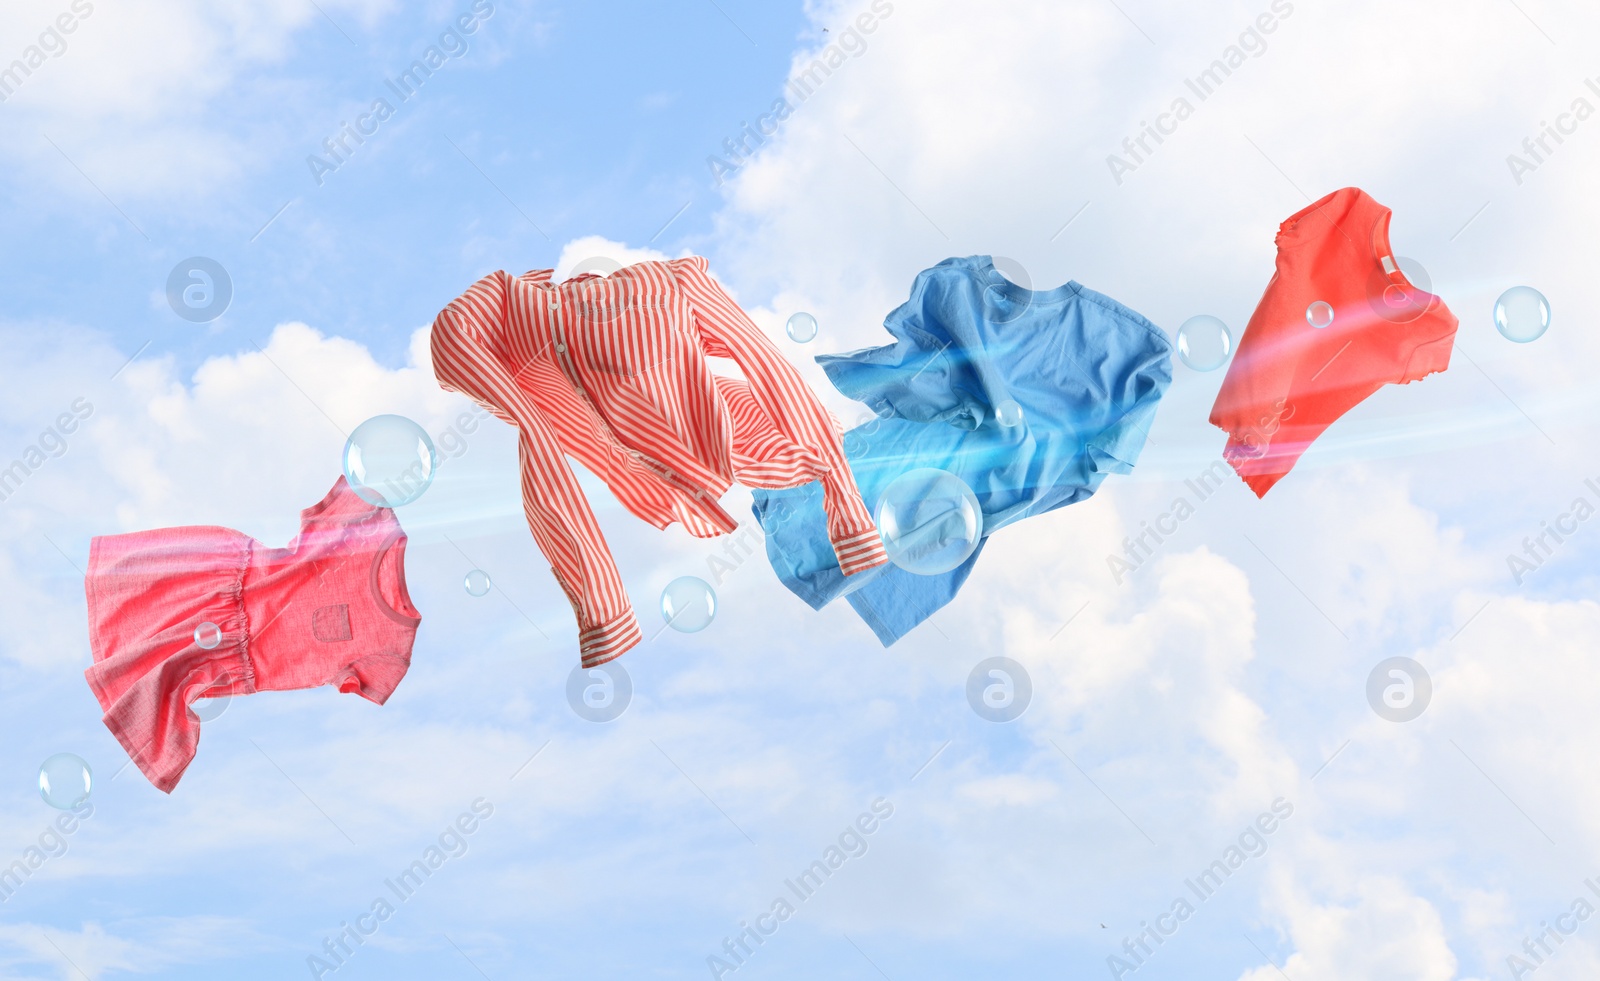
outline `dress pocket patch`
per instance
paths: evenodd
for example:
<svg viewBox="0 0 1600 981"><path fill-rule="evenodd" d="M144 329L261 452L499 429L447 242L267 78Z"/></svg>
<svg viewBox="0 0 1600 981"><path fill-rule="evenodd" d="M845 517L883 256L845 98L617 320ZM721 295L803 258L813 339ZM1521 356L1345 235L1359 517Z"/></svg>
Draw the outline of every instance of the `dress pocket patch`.
<svg viewBox="0 0 1600 981"><path fill-rule="evenodd" d="M318 641L327 642L347 641L352 637L347 604L336 604L315 609L312 616L313 635Z"/></svg>

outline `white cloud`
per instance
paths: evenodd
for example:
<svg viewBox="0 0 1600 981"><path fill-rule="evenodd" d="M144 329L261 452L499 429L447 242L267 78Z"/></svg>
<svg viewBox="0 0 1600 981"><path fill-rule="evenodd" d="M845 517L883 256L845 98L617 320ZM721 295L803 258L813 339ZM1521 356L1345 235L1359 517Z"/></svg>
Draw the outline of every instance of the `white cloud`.
<svg viewBox="0 0 1600 981"><path fill-rule="evenodd" d="M33 180L77 194L94 195L71 165L80 167L114 200L155 195L201 196L249 171L251 151L261 149L263 117L276 119L271 128L289 124L273 107L298 101L312 91L300 83L263 74L292 57L296 41L316 29L343 46L339 31L361 33L393 8L392 0L331 0L319 6L287 0L259 0L214 6L189 0L163 0L134 9L101 0L26 0L0 13L0 35L12 39L0 52L0 65L29 64L28 46L39 46L41 33L54 29L44 62L23 72L5 101L14 137L7 140L8 154ZM70 164L38 133L42 131L67 154ZM69 33L58 29L61 16L73 25Z"/></svg>
<svg viewBox="0 0 1600 981"><path fill-rule="evenodd" d="M1438 912L1429 902L1411 893L1403 882L1388 876L1373 875L1360 878L1337 902L1316 903L1280 881L1275 897L1289 923L1289 936L1297 948L1282 966L1265 965L1243 973L1239 981L1264 981L1284 975L1316 981L1337 981L1357 977L1386 981L1450 981L1456 977L1457 963Z"/></svg>
<svg viewBox="0 0 1600 981"><path fill-rule="evenodd" d="M0 927L0 942L12 952L0 956L10 973L20 965L46 964L61 981L86 977L93 981L122 972L150 974L172 967L225 960L264 948L266 939L245 921L217 916L153 917L116 923L111 931L99 922L85 922L76 932L34 923L21 923Z"/></svg>
<svg viewBox="0 0 1600 981"><path fill-rule="evenodd" d="M1470 19L1444 4L1299 4L1268 45L1119 189L1103 160L1268 5L1127 4L1136 29L1111 4L1015 4L979 15L951 0L896 9L733 183L708 250L717 271L841 416L850 416L808 357L885 341L878 324L919 270L950 255L989 251L1020 259L1038 288L1076 277L1173 326L1206 309L1241 327L1270 272L1273 228L1310 195L1358 182L1395 209L1398 251L1421 258L1463 321L1462 348L1450 373L1383 393L1341 422L1265 502L1230 485L1123 587L1103 561L1221 447L1202 419L1218 377L1179 372L1139 471L1109 480L1096 498L997 535L958 601L887 652L841 603L815 614L776 584L759 552L719 586L719 622L692 638L666 633L628 656L638 701L608 729L575 722L562 704L573 625L518 514L510 430L488 421L463 464L402 518L418 543L410 560L426 622L411 676L383 710L318 692L240 702L206 735L196 767L172 799L114 786L127 809L58 867L64 881L141 876L250 849L360 907L372 870L398 863L474 794L507 787L498 820L441 889L486 932L513 935L529 914L582 916L646 896L705 917L708 950L874 796L890 793L899 811L810 922L957 944L1007 935L1068 942L1103 960L1100 919L1120 938L1190 867L1281 794L1297 805L1259 878L1228 893L1289 947L1283 970L1297 980L1489 974L1580 887L1540 831L1582 856L1600 817L1591 754L1600 614L1592 601L1512 591L1500 548L1571 499L1560 461L1593 458L1586 375L1600 344L1575 327L1596 289L1573 242L1600 214L1575 144L1517 189L1502 160L1588 70L1566 46L1551 49L1513 8ZM89 535L172 523L217 522L281 543L337 473L342 432L376 412L402 412L438 433L464 404L436 389L419 331L406 366L386 369L361 345L303 324L283 324L264 346L206 360L187 378L169 358L139 360L108 384L122 357L102 343L36 343L6 371L0 401L24 442L50 407L90 392L92 423L1 511L0 618L36 627L7 633L5 655L31 670L84 661L77 596L34 572L57 558L43 531L78 558ZM158 143L187 137L179 96L218 101L321 17L298 5L196 13L174 6L143 22L99 5L65 56L28 83L18 104L31 118L149 135L105 144L91 172L128 153L130 188L177 187L199 164L150 162ZM723 546L648 530L597 495L595 504L651 634L655 591ZM971 665L994 653L1018 658L1033 675L1035 704L1008 728L975 721L963 701ZM1365 704L1366 672L1391 653L1415 656L1434 674L1435 702L1416 724L1384 723ZM1558 302L1558 326L1539 344L1512 349L1486 323L1498 288L1533 280ZM91 924L62 946L90 972L159 967L149 949ZM664 254L591 235L563 246L556 275L597 254L626 263ZM342 863L347 842L276 772L278 764L341 825L381 843L370 866ZM494 574L496 594L473 601L458 586L465 564L442 530ZM1528 9L1548 30L1576 35L1594 26L1592 11ZM810 346L783 338L782 320L803 307L823 323ZM862 8L845 2L812 6L813 22L838 27ZM166 26L176 33L159 65L139 60ZM506 777L551 735L554 742L514 786ZM364 24L385 8L331 5ZM8 943L52 962L24 930Z"/></svg>

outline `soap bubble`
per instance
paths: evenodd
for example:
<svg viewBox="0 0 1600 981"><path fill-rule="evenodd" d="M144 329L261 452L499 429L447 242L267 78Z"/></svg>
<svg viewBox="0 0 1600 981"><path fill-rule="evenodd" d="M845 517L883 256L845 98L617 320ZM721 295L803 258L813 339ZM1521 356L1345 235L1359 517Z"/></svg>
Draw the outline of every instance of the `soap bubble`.
<svg viewBox="0 0 1600 981"><path fill-rule="evenodd" d="M995 412L997 421L1002 427L1009 428L1018 426L1022 423L1024 415L1022 408L1015 400L1007 399L997 404Z"/></svg>
<svg viewBox="0 0 1600 981"><path fill-rule="evenodd" d="M53 807L64 810L73 808L88 798L91 789L92 773L86 761L73 753L58 753L46 759L40 768L38 777L40 793L45 802Z"/></svg>
<svg viewBox="0 0 1600 981"><path fill-rule="evenodd" d="M487 595L491 588L491 579L487 573L478 569L473 569L466 574L464 581L464 587L469 596L480 597Z"/></svg>
<svg viewBox="0 0 1600 981"><path fill-rule="evenodd" d="M1500 333L1509 340L1520 343L1528 343L1541 337L1547 330L1551 320L1551 309L1546 297L1537 290L1526 286L1517 286L1506 291L1497 300L1494 311L1495 324Z"/></svg>
<svg viewBox="0 0 1600 981"><path fill-rule="evenodd" d="M433 442L422 428L409 419L399 415L385 414L367 419L350 434L344 449L343 468L351 489L364 500L376 506L393 508L413 502L430 486L436 471L438 459Z"/></svg>
<svg viewBox="0 0 1600 981"><path fill-rule="evenodd" d="M876 520L890 560L906 571L921 575L937 575L957 568L976 550L981 536L983 517L976 497L970 488L956 475L940 469L920 468L897 477L885 490L877 508Z"/></svg>
<svg viewBox="0 0 1600 981"><path fill-rule="evenodd" d="M787 319L786 332L791 339L799 343L806 343L814 339L818 332L818 322L812 314L804 312L797 312Z"/></svg>
<svg viewBox="0 0 1600 981"><path fill-rule="evenodd" d="M1198 315L1187 320L1180 326L1177 336L1177 348L1180 359L1195 371L1209 372L1221 367L1228 359L1232 350L1232 339L1228 327L1221 319L1208 315Z"/></svg>
<svg viewBox="0 0 1600 981"><path fill-rule="evenodd" d="M709 584L694 576L684 576L671 580L661 594L661 615L673 629L686 633L698 632L710 624L715 617L717 601L715 593Z"/></svg>
<svg viewBox="0 0 1600 981"><path fill-rule="evenodd" d="M1313 328L1322 329L1331 325L1335 318L1335 311L1331 304L1324 301L1319 300L1310 304L1306 313L1306 319Z"/></svg>
<svg viewBox="0 0 1600 981"><path fill-rule="evenodd" d="M196 644L203 649L210 650L214 649L220 644L223 635L220 626L207 620L196 627L193 635Z"/></svg>

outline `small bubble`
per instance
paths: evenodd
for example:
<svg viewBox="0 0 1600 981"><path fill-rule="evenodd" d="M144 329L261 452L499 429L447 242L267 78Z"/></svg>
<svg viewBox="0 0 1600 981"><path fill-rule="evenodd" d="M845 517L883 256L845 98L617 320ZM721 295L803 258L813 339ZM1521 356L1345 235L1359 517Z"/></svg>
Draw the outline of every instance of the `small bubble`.
<svg viewBox="0 0 1600 981"><path fill-rule="evenodd" d="M1541 337L1549 327L1551 319L1551 308L1545 296L1537 290L1526 286L1517 286L1506 291L1497 300L1494 311L1495 324L1500 333L1508 339L1518 343L1528 343Z"/></svg>
<svg viewBox="0 0 1600 981"><path fill-rule="evenodd" d="M45 802L55 808L64 810L73 808L88 798L91 790L92 774L89 766L85 760L73 753L58 753L46 759L40 768L38 780L40 793Z"/></svg>
<svg viewBox="0 0 1600 981"><path fill-rule="evenodd" d="M1335 318L1335 311L1331 304L1318 300L1309 305L1306 314L1307 321L1314 328L1323 329L1331 325Z"/></svg>
<svg viewBox="0 0 1600 981"><path fill-rule="evenodd" d="M807 343L814 339L818 332L818 322L812 314L805 312L797 312L787 319L786 332L791 339L799 343Z"/></svg>
<svg viewBox="0 0 1600 981"><path fill-rule="evenodd" d="M1011 428L1021 425L1024 416L1022 408L1015 400L1007 399L998 404L995 410L996 418L1000 426L1007 428Z"/></svg>
<svg viewBox="0 0 1600 981"><path fill-rule="evenodd" d="M716 614L717 598L711 586L697 577L685 576L672 580L661 593L661 615L673 629L686 633L693 633L702 630L712 622Z"/></svg>
<svg viewBox="0 0 1600 981"><path fill-rule="evenodd" d="M207 650L215 649L221 643L223 632L218 625L207 620L196 627L193 635L196 644L200 647Z"/></svg>
<svg viewBox="0 0 1600 981"><path fill-rule="evenodd" d="M465 590L470 596L481 597L487 595L491 588L491 579L487 573L478 569L473 569L466 574L464 581Z"/></svg>
<svg viewBox="0 0 1600 981"><path fill-rule="evenodd" d="M983 516L977 498L967 484L954 474L936 468L919 468L896 478L885 490L877 509L876 520L890 560L901 568L918 575L937 575L958 568L977 548L983 528Z"/></svg>
<svg viewBox="0 0 1600 981"><path fill-rule="evenodd" d="M436 471L438 460L433 442L419 425L404 416L388 414L373 417L362 423L350 434L344 449L343 468L351 489L364 500L375 506L393 508L413 502L430 486Z"/></svg>
<svg viewBox="0 0 1600 981"><path fill-rule="evenodd" d="M1195 371L1208 372L1221 367L1229 358L1232 348L1231 334L1225 323L1217 317L1206 315L1198 315L1187 320L1180 326L1177 336L1177 348L1180 359Z"/></svg>

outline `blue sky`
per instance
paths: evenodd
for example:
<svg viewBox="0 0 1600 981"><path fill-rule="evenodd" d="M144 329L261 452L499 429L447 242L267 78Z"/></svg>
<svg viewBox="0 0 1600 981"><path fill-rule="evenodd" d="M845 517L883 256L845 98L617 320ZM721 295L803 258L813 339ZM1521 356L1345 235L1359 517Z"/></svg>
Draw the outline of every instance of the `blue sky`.
<svg viewBox="0 0 1600 981"><path fill-rule="evenodd" d="M0 910L0 977L22 979L316 977L312 958L464 813L481 817L465 844L327 978L694 978L863 812L893 807L853 856L728 978L1116 977L1112 958L1280 798L1293 814L1130 978L1228 981L1513 978L1516 957L1599 876L1597 522L1588 519L1520 582L1506 560L1600 484L1595 398L1596 121L1597 13L1561 0L1451 4L1027 0L981 9L957 0L896 0L751 161L719 185L706 164L874 4L869 2L496 3L453 57L318 186L305 161L472 6L470 2L162 0L137 13L81 0L72 33L1 104L0 461L22 455L79 398L94 411L0 509L0 862L20 858L57 817L34 790L40 761L73 751L94 767L93 812ZM1230 481L1122 584L1105 561L1220 454L1224 436L1204 422L1222 376L1178 366L1140 465L1083 502L997 534L958 601L888 650L840 603L815 613L784 590L758 553L719 577L717 621L700 634L660 633L659 592L682 574L713 578L725 543L649 529L585 480L649 639L624 658L634 700L615 722L586 722L567 705L576 628L519 512L514 434L492 419L466 434L428 493L403 509L411 593L424 618L408 676L383 708L327 689L236 698L205 724L198 757L170 798L148 786L104 727L81 672L90 663L81 575L92 536L178 524L220 523L281 546L337 476L345 432L379 412L407 414L442 442L469 404L433 382L425 332L436 312L484 273L699 253L842 421L861 419L809 359L873 344L917 272L951 255L1003 255L1039 289L1074 279L1140 310L1168 332L1203 312L1241 330L1271 274L1277 223L1323 193L1353 184L1394 209L1394 249L1420 264L1462 323L1449 372L1377 394L1337 424L1264 501ZM1234 44L1246 60L1131 174L1107 162ZM968 674L993 655L1025 665L1034 697L1015 723L985 722L966 703ZM195 325L167 305L168 273L190 255L221 262L235 293L221 318ZM1427 668L1434 699L1413 722L1380 719L1365 694L1374 667L1400 655ZM1513 345L1493 328L1494 299L1515 284L1544 291L1556 315L1546 337ZM72 4L29 0L0 13L0 63L21 56ZM1599 920L1587 918L1540 962L1539 981L1600 971ZM1507 161L1567 113L1569 131L1520 174ZM798 345L781 326L796 309L816 313L820 336ZM494 579L487 597L461 588L473 567Z"/></svg>

